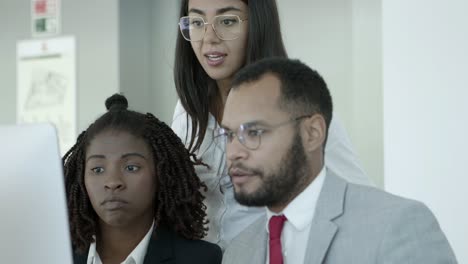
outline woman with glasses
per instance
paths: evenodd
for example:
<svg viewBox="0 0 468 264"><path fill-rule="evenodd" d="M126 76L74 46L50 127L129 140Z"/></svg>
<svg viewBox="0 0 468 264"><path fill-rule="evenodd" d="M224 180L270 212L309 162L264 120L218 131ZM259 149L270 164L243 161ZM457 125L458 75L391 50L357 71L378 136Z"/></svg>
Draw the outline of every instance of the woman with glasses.
<svg viewBox="0 0 468 264"><path fill-rule="evenodd" d="M278 12L275 0L223 0L182 0L179 24L180 33L177 39L175 58L174 78L179 100L176 106L173 119L172 128L201 163L197 168L198 175L207 186L205 203L207 207L209 235L204 239L218 244L222 247L265 212L263 208L241 206L235 201L225 160L225 142L215 135L221 120L225 101L229 91L231 81L236 72L244 66L263 58L276 56L287 57L282 39ZM330 128L325 157L327 167L336 174L354 183L371 184L358 162L344 128L333 118Z"/></svg>

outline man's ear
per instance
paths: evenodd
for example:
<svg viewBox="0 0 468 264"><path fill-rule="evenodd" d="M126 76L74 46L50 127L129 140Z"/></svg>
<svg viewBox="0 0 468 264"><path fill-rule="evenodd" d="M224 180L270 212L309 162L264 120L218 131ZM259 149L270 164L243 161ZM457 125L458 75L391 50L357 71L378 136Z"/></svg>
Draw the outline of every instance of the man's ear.
<svg viewBox="0 0 468 264"><path fill-rule="evenodd" d="M310 117L304 119L302 123L302 135L304 146L305 151L310 153L318 150L322 151L323 149L322 147L324 143L326 135L326 124L325 120L323 116L319 114L315 114Z"/></svg>

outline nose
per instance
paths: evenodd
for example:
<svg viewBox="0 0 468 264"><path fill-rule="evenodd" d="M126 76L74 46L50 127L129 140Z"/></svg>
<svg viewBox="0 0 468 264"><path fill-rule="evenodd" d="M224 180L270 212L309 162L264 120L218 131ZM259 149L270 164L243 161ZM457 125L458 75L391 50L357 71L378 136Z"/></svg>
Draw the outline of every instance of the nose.
<svg viewBox="0 0 468 264"><path fill-rule="evenodd" d="M235 136L232 140L231 142L227 141L226 146L226 156L228 160L228 162L231 162L248 158L249 152L249 151L239 140L237 136Z"/></svg>
<svg viewBox="0 0 468 264"><path fill-rule="evenodd" d="M125 183L122 176L123 176L121 172L120 171L116 169L117 170L113 170L107 175L105 183L105 188L112 191L121 190L125 188Z"/></svg>
<svg viewBox="0 0 468 264"><path fill-rule="evenodd" d="M215 31L214 26L213 24L206 24L205 27L205 34L203 40L204 42L211 43L217 43L221 41L221 40L218 36Z"/></svg>

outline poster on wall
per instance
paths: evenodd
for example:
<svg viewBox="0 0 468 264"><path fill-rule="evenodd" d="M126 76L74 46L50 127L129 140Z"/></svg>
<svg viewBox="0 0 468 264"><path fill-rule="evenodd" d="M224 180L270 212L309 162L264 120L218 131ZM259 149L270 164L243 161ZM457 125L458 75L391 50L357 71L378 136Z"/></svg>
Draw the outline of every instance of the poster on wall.
<svg viewBox="0 0 468 264"><path fill-rule="evenodd" d="M74 37L68 36L58 38L38 40L31 40L19 41L17 44L17 123L41 123L48 122L55 125L59 138L60 149L63 155L76 141L77 121L76 60L76 42Z"/></svg>
<svg viewBox="0 0 468 264"><path fill-rule="evenodd" d="M61 27L60 4L60 0L31 0L31 29L33 37L48 37L60 34Z"/></svg>

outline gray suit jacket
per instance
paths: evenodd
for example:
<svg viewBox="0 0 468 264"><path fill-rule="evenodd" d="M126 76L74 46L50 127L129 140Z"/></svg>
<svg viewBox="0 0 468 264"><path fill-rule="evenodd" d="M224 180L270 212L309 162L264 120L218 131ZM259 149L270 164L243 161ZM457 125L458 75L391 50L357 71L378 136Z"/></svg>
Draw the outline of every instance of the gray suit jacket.
<svg viewBox="0 0 468 264"><path fill-rule="evenodd" d="M434 216L426 206L419 202L398 197L377 189L349 183L327 171L327 175L316 206L316 211L311 227L305 260L306 264L333 263L341 264L394 263L419 263L423 264L438 263L457 263L453 252L445 236L441 230ZM224 264L238 263L265 264L268 241L266 229L266 219L263 217L251 225L232 241L226 250L223 259Z"/></svg>

